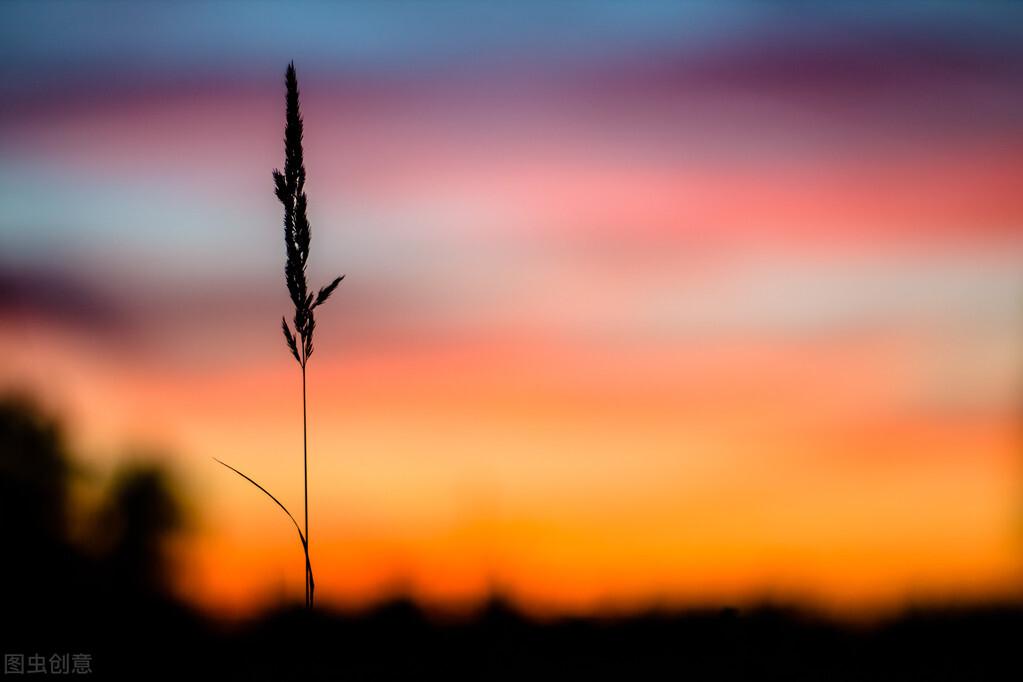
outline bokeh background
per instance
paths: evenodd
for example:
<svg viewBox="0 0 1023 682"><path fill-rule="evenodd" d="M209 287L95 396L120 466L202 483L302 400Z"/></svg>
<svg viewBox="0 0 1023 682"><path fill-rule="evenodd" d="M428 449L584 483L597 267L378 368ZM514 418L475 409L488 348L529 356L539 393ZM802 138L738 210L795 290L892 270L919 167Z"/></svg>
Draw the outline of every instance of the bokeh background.
<svg viewBox="0 0 1023 682"><path fill-rule="evenodd" d="M309 376L311 544L320 604L355 606L401 594L451 609L497 592L535 613L586 613L781 598L854 616L918 601L1005 598L1023 586L1023 486L1019 442L1023 349L1023 6L1011 3L602 3L598 2L98 3L12 2L0 4L0 388L28 390L67 420L70 438L95 471L109 470L131 448L157 448L187 490L193 533L177 547L176 584L192 602L221 614L243 614L302 594L302 557L289 522L261 494L210 459L223 458L265 484L296 513L302 500L300 376L280 336L279 318L288 311L280 214L269 172L283 160L283 68L295 59L302 93L313 242L309 273L315 286L343 271L347 279L320 315Z"/></svg>

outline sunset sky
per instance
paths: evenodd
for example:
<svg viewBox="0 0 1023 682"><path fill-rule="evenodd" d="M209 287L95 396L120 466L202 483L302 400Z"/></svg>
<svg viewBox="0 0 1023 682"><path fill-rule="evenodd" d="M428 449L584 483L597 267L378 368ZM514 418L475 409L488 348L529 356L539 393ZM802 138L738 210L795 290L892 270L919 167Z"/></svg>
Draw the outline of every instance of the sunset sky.
<svg viewBox="0 0 1023 682"><path fill-rule="evenodd" d="M780 598L856 613L917 599L965 599L1007 594L1023 584L1023 473L1019 435L1023 390L1023 4L899 3L897 7L851 3L160 3L4 2L0 12L0 389L27 388L68 419L71 441L99 471L138 448L166 457L188 489L195 534L180 552L182 588L201 605L241 613L302 592L302 552L287 519L260 493L210 460L221 457L265 484L296 513L302 506L301 378L279 332L288 308L280 211L269 172L283 164L284 68L294 59L302 94L312 247L308 276L316 287L343 271L347 279L317 317L316 352L309 364L311 545L320 603L363 604L399 591L436 605L459 605L499 590L534 611L555 613Z"/></svg>

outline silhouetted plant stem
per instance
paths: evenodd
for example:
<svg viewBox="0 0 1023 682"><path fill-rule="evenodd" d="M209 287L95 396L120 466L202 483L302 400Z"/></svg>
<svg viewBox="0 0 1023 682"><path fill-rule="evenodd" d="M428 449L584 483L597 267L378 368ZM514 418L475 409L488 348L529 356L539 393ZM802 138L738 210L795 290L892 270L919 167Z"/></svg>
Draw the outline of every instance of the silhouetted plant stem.
<svg viewBox="0 0 1023 682"><path fill-rule="evenodd" d="M306 367L313 350L313 334L315 326L314 309L328 300L343 279L343 275L335 278L331 283L319 289L316 295L309 293L305 273L310 247L311 230L306 214L307 198L304 190L305 174L302 143L303 125L299 107L299 95L296 72L292 61L286 70L286 95L285 160L283 173L275 168L272 174L276 196L284 208L283 223L286 255L285 270L286 285L295 308L293 321L296 333L291 331L286 318L282 318L282 330L288 347L301 370L302 382L303 467L304 531L280 501L252 479L238 470L221 462L261 490L288 514L298 531L305 555L305 603L307 610L313 607L315 586L309 552L307 394Z"/></svg>
<svg viewBox="0 0 1023 682"><path fill-rule="evenodd" d="M299 105L299 93L295 68L292 62L286 71L286 91L285 162L283 172L274 169L275 194L284 208L283 222L286 252L285 275L286 284L295 309L293 321L296 333L291 331L286 319L282 319L282 330L287 344L301 370L302 377L303 429L304 546L306 554L306 607L312 608L314 601L314 585L309 557L308 498L308 456L307 385L306 367L313 350L313 335L315 327L314 309L329 299L344 277L337 277L315 295L309 293L305 272L310 249L311 229L306 215L307 199L304 189L305 175L302 144L303 126Z"/></svg>
<svg viewBox="0 0 1023 682"><path fill-rule="evenodd" d="M305 547L307 560L306 569L306 603L308 608L312 608L313 604L313 592L309 572L309 550L308 505L308 467L307 444L307 409L306 386L306 375L305 366L303 363L302 370L303 427L303 460L304 482L304 523L306 544Z"/></svg>

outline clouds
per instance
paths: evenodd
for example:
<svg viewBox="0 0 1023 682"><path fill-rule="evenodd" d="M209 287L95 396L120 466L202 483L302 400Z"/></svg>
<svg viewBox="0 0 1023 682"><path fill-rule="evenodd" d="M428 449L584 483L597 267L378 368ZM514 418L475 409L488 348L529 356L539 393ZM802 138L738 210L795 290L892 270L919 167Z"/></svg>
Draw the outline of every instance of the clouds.
<svg viewBox="0 0 1023 682"><path fill-rule="evenodd" d="M103 335L122 329L125 322L124 314L110 298L92 288L81 279L59 272L35 269L13 268L0 265L0 317L12 326L24 321L49 323L62 327L82 330Z"/></svg>

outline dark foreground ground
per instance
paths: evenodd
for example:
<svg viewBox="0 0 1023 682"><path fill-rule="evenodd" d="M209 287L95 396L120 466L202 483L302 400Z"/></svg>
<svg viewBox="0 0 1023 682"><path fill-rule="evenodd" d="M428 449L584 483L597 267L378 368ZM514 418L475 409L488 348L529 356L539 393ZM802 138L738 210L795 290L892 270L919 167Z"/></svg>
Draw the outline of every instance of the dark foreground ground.
<svg viewBox="0 0 1023 682"><path fill-rule="evenodd" d="M999 607L920 610L871 626L842 625L777 608L646 614L612 620L580 619L541 623L529 620L497 601L470 618L455 621L435 619L408 602L395 602L358 616L284 609L243 624L219 625L172 604L138 604L86 613L40 613L19 624L4 617L3 653L37 654L89 653L93 679L359 680L364 679L469 679L488 680L579 679L960 680L1023 679L1023 607ZM60 676L49 672L36 678Z"/></svg>

